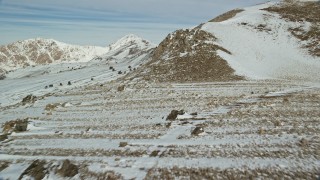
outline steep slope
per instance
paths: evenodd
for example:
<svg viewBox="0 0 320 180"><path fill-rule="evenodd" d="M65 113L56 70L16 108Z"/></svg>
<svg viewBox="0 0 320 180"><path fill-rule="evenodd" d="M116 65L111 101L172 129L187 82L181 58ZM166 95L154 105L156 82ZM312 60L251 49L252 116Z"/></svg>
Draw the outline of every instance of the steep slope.
<svg viewBox="0 0 320 180"><path fill-rule="evenodd" d="M202 30L212 33L219 39L219 44L230 51L231 55L221 51L217 52L221 57L228 61L229 65L235 70L237 74L252 78L277 78L286 79L319 81L320 63L320 59L317 53L319 47L318 40L318 30L313 30L316 24L320 22L317 18L310 18L320 13L319 5L315 2L292 2L290 3L284 2L282 3L269 3L247 8L240 12L234 17L221 22L209 22L202 26ZM298 38L292 30L297 28L303 30L309 35L304 38ZM286 10L295 7L300 11L291 10L287 12ZM306 11L310 16L306 18ZM280 16L277 12L282 12ZM291 16L297 18L295 20Z"/></svg>
<svg viewBox="0 0 320 180"><path fill-rule="evenodd" d="M316 2L302 2L288 1L280 3L268 3L242 9L233 10L223 14L193 29L179 30L171 34L157 47L152 55L150 62L145 66L143 71L137 76L148 80L157 81L183 82L198 81L221 81L245 79L286 79L320 81L319 32L319 23L320 5Z"/></svg>
<svg viewBox="0 0 320 180"><path fill-rule="evenodd" d="M7 45L0 46L0 67L8 71L16 69L33 65L45 64L49 64L55 62L62 62L69 61L67 62L82 61L89 61L94 57L101 54L105 53L109 49L102 47L86 46L82 46L70 45L50 39L36 38L38 39L31 39L23 41L20 41Z"/></svg>

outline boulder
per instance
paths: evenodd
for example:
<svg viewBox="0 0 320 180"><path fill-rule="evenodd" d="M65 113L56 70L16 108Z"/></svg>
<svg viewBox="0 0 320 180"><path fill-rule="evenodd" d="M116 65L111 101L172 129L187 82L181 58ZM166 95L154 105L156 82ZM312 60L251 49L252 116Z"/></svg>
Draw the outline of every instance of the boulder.
<svg viewBox="0 0 320 180"><path fill-rule="evenodd" d="M15 132L22 132L27 130L28 122L28 118L24 119L21 120L19 119L6 122L3 126L3 132L4 134L11 133L14 131Z"/></svg>
<svg viewBox="0 0 320 180"><path fill-rule="evenodd" d="M176 110L172 110L170 114L167 116L166 120L171 120L172 121L176 119L178 115L183 115L185 113L184 110L179 110L181 111Z"/></svg>
<svg viewBox="0 0 320 180"><path fill-rule="evenodd" d="M204 128L202 127L196 127L192 130L191 135L196 136L197 136L202 133L204 132Z"/></svg>
<svg viewBox="0 0 320 180"><path fill-rule="evenodd" d="M128 143L126 142L120 142L119 145L119 147L124 147L128 145Z"/></svg>
<svg viewBox="0 0 320 180"><path fill-rule="evenodd" d="M118 87L117 90L117 91L122 92L120 91L124 91L125 87L125 85L122 85Z"/></svg>
<svg viewBox="0 0 320 180"><path fill-rule="evenodd" d="M30 103L34 103L37 99L37 97L30 94L30 95L27 96L23 98L22 103L24 105Z"/></svg>

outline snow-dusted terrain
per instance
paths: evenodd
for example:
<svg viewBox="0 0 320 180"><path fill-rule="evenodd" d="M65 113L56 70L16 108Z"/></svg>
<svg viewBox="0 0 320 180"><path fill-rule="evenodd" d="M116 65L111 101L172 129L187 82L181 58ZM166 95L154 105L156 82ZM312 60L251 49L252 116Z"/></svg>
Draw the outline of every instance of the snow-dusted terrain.
<svg viewBox="0 0 320 180"><path fill-rule="evenodd" d="M286 29L296 24L281 19L275 14L260 10L273 4L269 3L248 8L233 17L221 22L210 22L198 27L209 33L200 33L199 29L192 31L179 31L179 36L189 38L187 42L177 38L170 45L177 47L184 43L190 43L190 52L171 51L182 57L193 51L192 47L212 49L206 43L215 45L219 55L225 59L238 75L245 75L246 79L236 81L175 83L171 82L158 82L143 80L138 76L149 65L150 57L154 55L155 45L135 35L129 35L112 44L97 51L78 53L69 59L28 66L13 65L4 79L0 81L0 124L4 126L0 138L0 179L190 179L318 179L320 170L320 99L319 58L308 55L306 50L301 48L301 44ZM22 130L17 120L26 120L26 130ZM190 33L198 34L202 41L197 41L189 37ZM213 36L209 42L203 43L210 32ZM210 58L217 56L189 56ZM201 42L203 46L192 45ZM16 124L11 127L9 121ZM154 61L161 65L162 61Z"/></svg>
<svg viewBox="0 0 320 180"><path fill-rule="evenodd" d="M280 18L280 15L262 10L276 4L274 3L268 3L251 7L245 8L234 17L225 21L219 22L208 22L202 26L202 30L210 32L218 38L217 44L227 49L233 54L230 55L222 51L217 52L220 56L227 60L231 67L236 70L236 73L253 79L262 78L298 79L320 81L320 58L309 55L307 50L301 48L301 44L287 29L301 27L305 29L310 28L311 23L305 22L290 22Z"/></svg>
<svg viewBox="0 0 320 180"><path fill-rule="evenodd" d="M90 61L85 60L80 60L76 62L53 63L45 65L31 66L18 69L6 75L5 79L1 81L0 92L1 90L0 99L0 105L4 106L16 103L29 94L40 95L44 95L53 92L66 90L86 85L100 83L105 83L116 79L137 68L143 64L148 53L154 46L153 44L133 35L128 35L107 47L103 54L100 56L96 56ZM73 84L67 85L69 80ZM113 70L109 68L113 66ZM49 87L49 85L53 85L53 87Z"/></svg>

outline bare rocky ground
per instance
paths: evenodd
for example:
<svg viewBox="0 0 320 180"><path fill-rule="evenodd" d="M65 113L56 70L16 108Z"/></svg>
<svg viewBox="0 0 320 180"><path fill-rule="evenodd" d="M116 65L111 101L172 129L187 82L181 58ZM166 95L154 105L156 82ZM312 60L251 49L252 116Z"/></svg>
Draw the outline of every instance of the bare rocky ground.
<svg viewBox="0 0 320 180"><path fill-rule="evenodd" d="M63 92L58 92L28 104L10 108L1 107L0 115L2 124L11 120L28 118L28 130L23 132L14 132L0 142L0 176L5 179L14 177L18 178L28 177L80 179L175 179L317 179L320 173L320 138L319 133L320 109L320 89L312 85L308 86L295 82L273 81L240 81L236 82L208 83L185 83L181 84L128 82L88 86ZM188 112L174 120L165 120L173 109ZM124 84L124 89L120 92L117 88Z"/></svg>

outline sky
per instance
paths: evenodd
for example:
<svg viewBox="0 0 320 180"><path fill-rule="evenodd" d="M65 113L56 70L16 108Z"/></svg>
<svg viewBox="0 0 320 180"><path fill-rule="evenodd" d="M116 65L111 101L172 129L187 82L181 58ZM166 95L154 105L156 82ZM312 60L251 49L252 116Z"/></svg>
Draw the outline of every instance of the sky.
<svg viewBox="0 0 320 180"><path fill-rule="evenodd" d="M159 43L170 33L178 29L194 27L201 23L206 22L220 14L232 9L244 7L266 2L268 0L0 0L0 45L7 44L19 40L23 40L37 37L54 39L63 42L72 44L105 46L128 34L135 34L154 43Z"/></svg>

